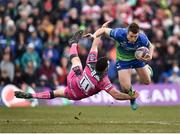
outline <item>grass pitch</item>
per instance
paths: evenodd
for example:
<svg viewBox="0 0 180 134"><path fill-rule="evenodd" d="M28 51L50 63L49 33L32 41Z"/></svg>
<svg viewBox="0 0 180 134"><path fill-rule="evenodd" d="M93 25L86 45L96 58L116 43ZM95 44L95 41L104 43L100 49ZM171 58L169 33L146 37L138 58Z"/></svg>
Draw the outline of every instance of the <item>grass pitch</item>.
<svg viewBox="0 0 180 134"><path fill-rule="evenodd" d="M0 133L7 132L11 133L30 132L32 133L37 132L42 132L51 133L56 132L60 133L71 132L77 133L76 132L82 133L83 132L90 132L88 133L99 132L97 133L104 132L102 133L109 132L115 133L123 132L136 133L140 132L142 133L147 132L145 133L157 132L162 133L166 132L170 133L175 132L180 132L180 106L164 107L141 107L136 111L131 111L130 107L106 106L63 106L59 107L46 107L24 108L8 108L0 107Z"/></svg>

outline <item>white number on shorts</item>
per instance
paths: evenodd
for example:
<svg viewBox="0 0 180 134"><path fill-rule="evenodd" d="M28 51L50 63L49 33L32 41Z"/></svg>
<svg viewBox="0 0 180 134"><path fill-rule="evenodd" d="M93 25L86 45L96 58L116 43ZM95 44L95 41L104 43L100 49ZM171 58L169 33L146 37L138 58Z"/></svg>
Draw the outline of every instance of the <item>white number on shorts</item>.
<svg viewBox="0 0 180 134"><path fill-rule="evenodd" d="M84 76L80 81L80 85L86 93L87 92L88 92L90 88L93 88L94 86L87 77L88 76Z"/></svg>

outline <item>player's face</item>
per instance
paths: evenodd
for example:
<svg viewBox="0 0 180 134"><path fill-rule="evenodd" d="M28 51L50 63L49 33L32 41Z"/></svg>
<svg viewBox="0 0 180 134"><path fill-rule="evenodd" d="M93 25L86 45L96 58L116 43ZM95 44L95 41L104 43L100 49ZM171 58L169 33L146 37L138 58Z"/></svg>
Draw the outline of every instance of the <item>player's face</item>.
<svg viewBox="0 0 180 134"><path fill-rule="evenodd" d="M138 33L134 33L130 31L129 31L127 35L127 37L128 41L132 43L136 42L136 41L138 37Z"/></svg>

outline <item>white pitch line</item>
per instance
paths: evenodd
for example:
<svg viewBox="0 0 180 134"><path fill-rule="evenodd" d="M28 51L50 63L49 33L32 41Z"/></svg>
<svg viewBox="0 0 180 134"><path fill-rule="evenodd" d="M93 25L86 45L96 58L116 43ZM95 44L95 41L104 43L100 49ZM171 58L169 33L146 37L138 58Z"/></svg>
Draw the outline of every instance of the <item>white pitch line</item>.
<svg viewBox="0 0 180 134"><path fill-rule="evenodd" d="M102 121L92 122L94 121L90 122L86 122L79 120L79 122L74 122L72 119L72 122L61 122L52 120L53 124L55 124L68 125L68 124L72 125L85 124L83 125L88 124L140 124L138 125L144 124L165 125L173 125L171 124L175 125L180 126L180 122L174 121L130 121L126 122L112 121ZM28 124L33 124L33 122L38 122L40 121L41 122L46 120L42 119L20 119L22 120L16 119L0 119L1 124L3 122L10 122L8 123L13 122L21 122L25 123L26 122Z"/></svg>

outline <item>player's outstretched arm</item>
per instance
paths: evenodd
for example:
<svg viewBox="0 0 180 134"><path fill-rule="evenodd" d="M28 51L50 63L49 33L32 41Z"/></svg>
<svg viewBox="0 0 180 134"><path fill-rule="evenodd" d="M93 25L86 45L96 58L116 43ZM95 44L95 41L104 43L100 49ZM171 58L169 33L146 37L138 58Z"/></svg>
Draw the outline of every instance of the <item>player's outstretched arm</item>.
<svg viewBox="0 0 180 134"><path fill-rule="evenodd" d="M98 45L100 41L100 37L97 37L93 34L89 33L83 36L84 37L89 37L93 39L93 42L91 47L90 52L94 51L98 52Z"/></svg>
<svg viewBox="0 0 180 134"><path fill-rule="evenodd" d="M51 91L47 91L35 93L31 94L33 93L28 93L20 91L15 91L14 93L16 97L16 98L29 99L33 99L31 98L38 99L53 99L57 97L60 97L67 98L66 94L65 93L65 88L59 87L58 86L55 90Z"/></svg>
<svg viewBox="0 0 180 134"><path fill-rule="evenodd" d="M108 25L113 21L111 20L106 22L102 25L102 27L98 29L97 29L95 33L93 34L89 33L83 36L84 37L98 38L99 37L105 34L105 35L109 36L110 35L110 31L113 29L109 28L108 29Z"/></svg>
<svg viewBox="0 0 180 134"><path fill-rule="evenodd" d="M113 29L109 28L104 28L102 27L98 29L94 34L95 37L99 37L100 36L105 35L109 36L110 35L110 31Z"/></svg>
<svg viewBox="0 0 180 134"><path fill-rule="evenodd" d="M95 37L93 40L92 46L91 47L90 52L94 51L98 52L98 45L100 42L100 38L99 37Z"/></svg>
<svg viewBox="0 0 180 134"><path fill-rule="evenodd" d="M109 28L108 29L108 25L113 21L112 20L105 22L102 26L102 27L97 30L94 34L95 37L98 37L104 34L108 36L110 35L110 31L113 29Z"/></svg>
<svg viewBox="0 0 180 134"><path fill-rule="evenodd" d="M125 93L123 93L119 91L115 88L112 89L108 92L114 99L119 100L129 100L136 99L139 95L139 93L138 92L134 92L136 93L132 96L129 95Z"/></svg>

